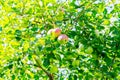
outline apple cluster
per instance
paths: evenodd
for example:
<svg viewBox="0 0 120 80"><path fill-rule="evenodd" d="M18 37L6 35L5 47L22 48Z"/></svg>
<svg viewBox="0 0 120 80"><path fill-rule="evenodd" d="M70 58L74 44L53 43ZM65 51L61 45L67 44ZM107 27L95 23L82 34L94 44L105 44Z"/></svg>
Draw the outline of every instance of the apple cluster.
<svg viewBox="0 0 120 80"><path fill-rule="evenodd" d="M56 37L57 39L60 43L62 43L68 42L68 36L65 34L61 34L62 30L59 28L53 28L55 29L51 29L47 32L47 36L48 35L55 39Z"/></svg>

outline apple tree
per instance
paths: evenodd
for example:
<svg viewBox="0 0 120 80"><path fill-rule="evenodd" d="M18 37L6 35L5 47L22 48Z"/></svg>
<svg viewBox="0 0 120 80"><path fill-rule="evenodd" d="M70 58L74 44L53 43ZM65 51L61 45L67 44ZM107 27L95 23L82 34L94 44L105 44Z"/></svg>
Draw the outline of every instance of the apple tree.
<svg viewBox="0 0 120 80"><path fill-rule="evenodd" d="M120 78L120 0L0 0L0 80L102 80L100 79L107 80L119 80Z"/></svg>

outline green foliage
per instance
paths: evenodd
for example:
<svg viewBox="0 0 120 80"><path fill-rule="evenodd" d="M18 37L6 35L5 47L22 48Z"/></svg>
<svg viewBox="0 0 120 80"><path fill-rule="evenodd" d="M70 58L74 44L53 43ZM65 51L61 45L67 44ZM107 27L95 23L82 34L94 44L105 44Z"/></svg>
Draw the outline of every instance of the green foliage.
<svg viewBox="0 0 120 80"><path fill-rule="evenodd" d="M119 80L120 78L120 21L120 0L110 0L106 2L108 0L69 0L65 1L59 0L0 0L0 80L32 80L30 79L37 80L82 80ZM69 37L69 41L67 43L61 44L58 42L57 38L52 39L51 37L47 35L48 31L53 28L57 28L58 26L61 30L62 34L65 34Z"/></svg>

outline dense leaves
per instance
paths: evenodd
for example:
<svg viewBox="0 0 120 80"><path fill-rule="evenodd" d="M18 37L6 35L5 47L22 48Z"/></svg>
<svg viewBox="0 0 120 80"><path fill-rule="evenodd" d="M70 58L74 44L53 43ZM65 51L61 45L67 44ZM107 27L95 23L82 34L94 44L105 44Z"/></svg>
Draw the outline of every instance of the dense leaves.
<svg viewBox="0 0 120 80"><path fill-rule="evenodd" d="M120 0L66 0L68 1L60 0L10 0L4 1L6 0L0 0L0 80L28 80L32 79L37 80L81 80L81 79L86 80L112 80L112 79L116 80L120 80L120 21ZM62 33L67 35L69 38L69 42L62 44L56 39L46 33L53 28L60 28Z"/></svg>

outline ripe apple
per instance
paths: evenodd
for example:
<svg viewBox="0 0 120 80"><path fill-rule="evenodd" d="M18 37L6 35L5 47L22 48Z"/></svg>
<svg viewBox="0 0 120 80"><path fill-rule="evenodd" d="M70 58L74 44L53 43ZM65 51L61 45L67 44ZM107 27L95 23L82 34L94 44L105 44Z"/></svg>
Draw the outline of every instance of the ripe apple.
<svg viewBox="0 0 120 80"><path fill-rule="evenodd" d="M59 36L61 33L61 29L57 28L53 28L55 29L50 29L47 33L47 35L49 35L55 38Z"/></svg>
<svg viewBox="0 0 120 80"><path fill-rule="evenodd" d="M65 43L68 42L68 36L66 34L62 34L58 37L58 41L61 43Z"/></svg>
<svg viewBox="0 0 120 80"><path fill-rule="evenodd" d="M58 37L61 33L61 29L57 28L53 29L53 35L54 37Z"/></svg>

